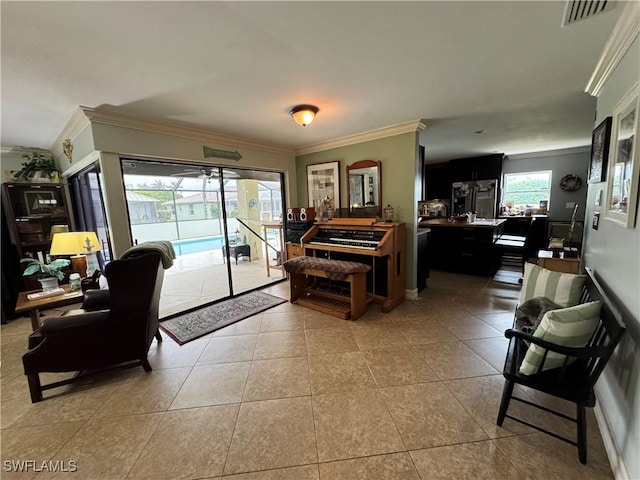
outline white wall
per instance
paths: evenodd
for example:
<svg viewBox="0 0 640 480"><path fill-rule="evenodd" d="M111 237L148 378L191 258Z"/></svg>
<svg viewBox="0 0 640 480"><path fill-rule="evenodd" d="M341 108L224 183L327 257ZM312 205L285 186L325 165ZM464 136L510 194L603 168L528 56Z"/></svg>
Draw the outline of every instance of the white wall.
<svg viewBox="0 0 640 480"><path fill-rule="evenodd" d="M584 263L593 269L612 294L623 306L628 316L628 332L597 385L598 400L617 449L620 453L630 479L640 479L640 244L640 221L636 221L635 228L626 229L603 218L607 186L606 182L589 184L587 202L587 219L591 219L594 212L601 211L599 229L585 228ZM594 127L613 112L614 107L640 78L640 40L637 36L634 42L602 89L597 102L597 116ZM594 206L597 190L603 190L601 206ZM639 161L640 157L636 152L635 161ZM640 147L636 138L636 151Z"/></svg>

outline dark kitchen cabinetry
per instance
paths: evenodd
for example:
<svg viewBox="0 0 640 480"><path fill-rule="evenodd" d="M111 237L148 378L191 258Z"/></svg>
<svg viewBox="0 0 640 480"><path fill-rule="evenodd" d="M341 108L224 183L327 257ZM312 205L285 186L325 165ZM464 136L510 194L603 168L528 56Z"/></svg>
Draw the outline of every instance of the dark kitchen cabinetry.
<svg viewBox="0 0 640 480"><path fill-rule="evenodd" d="M39 251L43 256L49 252L51 241L51 225L68 225L70 231L74 229L73 221L70 215L70 198L66 184L40 183L4 183L2 187L2 203L5 211L11 242L15 246L16 252L19 258L29 257L38 258Z"/></svg>
<svg viewBox="0 0 640 480"><path fill-rule="evenodd" d="M419 230L417 238L418 240L417 263L417 288L419 292L427 287L427 280L429 277L429 241L430 231L426 229L424 230Z"/></svg>
<svg viewBox="0 0 640 480"><path fill-rule="evenodd" d="M497 269L497 257L495 249L495 241L503 233L503 222L499 225L479 227L475 226L443 225L431 226L431 230L429 250L430 265L433 269L490 276L494 274Z"/></svg>
<svg viewBox="0 0 640 480"><path fill-rule="evenodd" d="M451 181L488 180L497 179L500 181L502 174L502 170L503 154L490 155L466 158L457 159L449 161L449 165L451 172Z"/></svg>
<svg viewBox="0 0 640 480"><path fill-rule="evenodd" d="M426 195L425 199L450 199L451 195L451 185L452 181L451 176L451 171L449 162L443 162L445 163L429 164L425 165Z"/></svg>

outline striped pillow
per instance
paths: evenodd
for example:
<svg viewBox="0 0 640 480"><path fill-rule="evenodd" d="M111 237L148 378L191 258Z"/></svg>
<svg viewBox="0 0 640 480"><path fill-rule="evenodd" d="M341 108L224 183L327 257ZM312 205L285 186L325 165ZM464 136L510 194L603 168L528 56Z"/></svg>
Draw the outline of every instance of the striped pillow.
<svg viewBox="0 0 640 480"><path fill-rule="evenodd" d="M533 336L558 345L570 347L582 347L586 345L599 323L601 304L600 300L562 309L547 311ZM519 370L521 374L530 375L537 373L538 368L542 361L545 349L532 343L528 349ZM560 367L564 364L566 356L549 351L541 371ZM569 363L573 362L576 358L569 358Z"/></svg>
<svg viewBox="0 0 640 480"><path fill-rule="evenodd" d="M569 307L578 304L580 297L582 287L586 279L586 275L578 275L551 271L534 264L527 262L524 267L524 278L521 292L520 305L531 298L540 297L545 297L551 301L563 307Z"/></svg>

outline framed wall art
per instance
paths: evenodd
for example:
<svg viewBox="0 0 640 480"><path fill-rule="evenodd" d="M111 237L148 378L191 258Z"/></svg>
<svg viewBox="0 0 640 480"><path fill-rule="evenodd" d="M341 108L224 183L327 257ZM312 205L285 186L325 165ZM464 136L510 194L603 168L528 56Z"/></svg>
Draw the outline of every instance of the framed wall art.
<svg viewBox="0 0 640 480"><path fill-rule="evenodd" d="M610 145L612 117L607 117L593 130L592 137L591 154L588 183L596 183L603 182L606 178L608 160Z"/></svg>
<svg viewBox="0 0 640 480"><path fill-rule="evenodd" d="M26 212L28 216L33 215L51 214L51 210L57 207L57 200L55 199L55 195L53 191L28 190L23 192L24 198L24 204L26 208Z"/></svg>
<svg viewBox="0 0 640 480"><path fill-rule="evenodd" d="M323 206L329 203L334 210L340 208L340 181L339 177L340 169L339 161L325 163L308 165L307 170L308 198L308 206L316 208L316 212L323 211Z"/></svg>
<svg viewBox="0 0 640 480"><path fill-rule="evenodd" d="M605 208L605 218L627 228L634 228L635 222L638 192L638 179L640 167L640 157L638 145L639 125L638 117L640 108L640 84L636 84L614 109L613 116L612 138L607 183L607 198Z"/></svg>

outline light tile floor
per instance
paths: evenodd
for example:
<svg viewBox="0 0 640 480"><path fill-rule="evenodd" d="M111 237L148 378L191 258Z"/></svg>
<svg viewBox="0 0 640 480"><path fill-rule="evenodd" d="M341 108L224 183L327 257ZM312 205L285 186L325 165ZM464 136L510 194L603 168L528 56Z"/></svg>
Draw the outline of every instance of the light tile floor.
<svg viewBox="0 0 640 480"><path fill-rule="evenodd" d="M352 323L287 303L180 347L170 339L152 346L149 357L154 370L146 374L141 368L103 375L85 383L49 391L43 403L31 404L20 360L30 328L26 317L2 326L1 410L2 478L147 479L324 480L331 479L602 479L613 478L594 417L590 412L588 465L580 465L574 447L507 419L501 429L495 423L503 382L500 374L506 346L502 331L509 327L519 288L474 277L434 272L418 301L407 301L386 315L372 304L365 315ZM4 462L14 460L76 462L77 473L7 472ZM515 403L512 407L525 418L532 418L563 433L573 434L573 426ZM271 286L267 291L288 298L288 283ZM548 398L543 401L572 414L571 407ZM542 397L524 389L521 395Z"/></svg>

